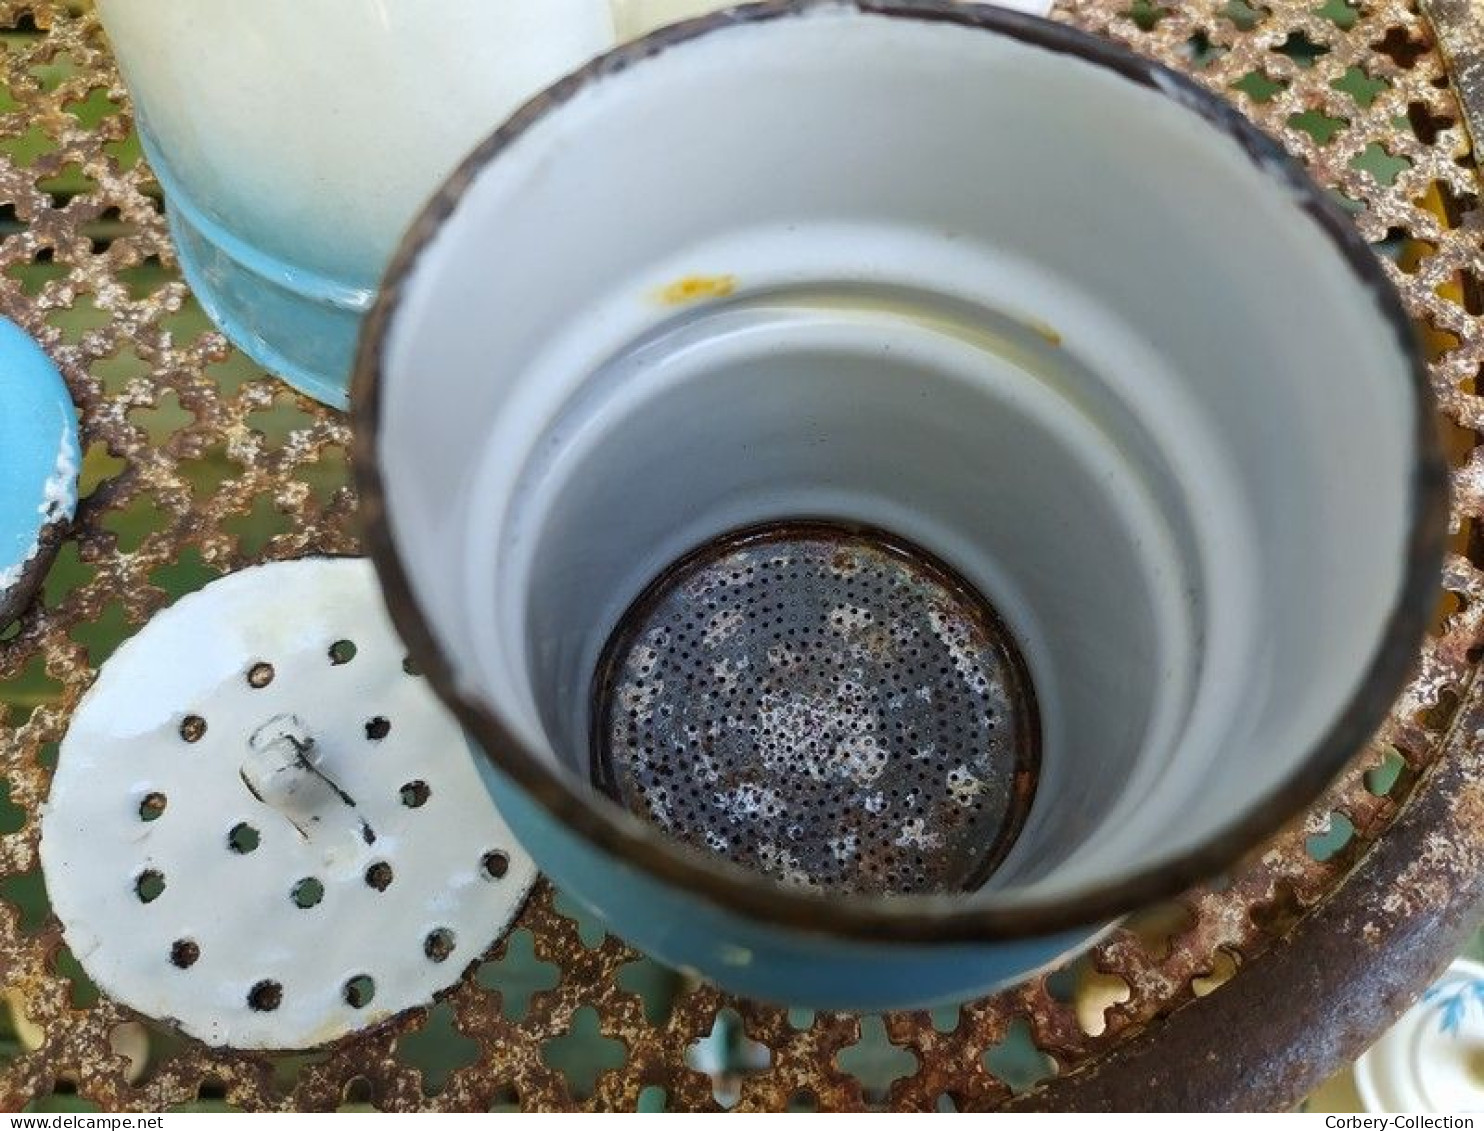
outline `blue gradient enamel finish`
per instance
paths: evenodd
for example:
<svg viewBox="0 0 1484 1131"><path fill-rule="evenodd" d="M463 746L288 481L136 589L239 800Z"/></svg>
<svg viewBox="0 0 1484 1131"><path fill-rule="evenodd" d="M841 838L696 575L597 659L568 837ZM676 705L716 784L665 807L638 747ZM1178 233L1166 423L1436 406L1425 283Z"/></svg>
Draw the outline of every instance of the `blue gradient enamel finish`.
<svg viewBox="0 0 1484 1131"><path fill-rule="evenodd" d="M76 414L70 395L55 365L30 335L12 322L0 318L0 436L0 607L17 587L33 579L27 566L38 553L40 533L47 525L72 518L77 502L77 474L81 461Z"/></svg>
<svg viewBox="0 0 1484 1131"><path fill-rule="evenodd" d="M686 894L631 865L601 854L587 840L563 827L471 745L471 754L500 812L520 842L555 884L596 916L615 935L673 968L699 973L730 992L787 1005L822 1010L883 1011L922 1008L971 1000L1028 976L1090 946L1102 930L1083 930L1039 938L988 943L864 944L765 925Z"/></svg>
<svg viewBox="0 0 1484 1131"><path fill-rule="evenodd" d="M268 255L232 233L206 202L198 202L185 193L141 121L138 131L149 162L165 193L168 223L184 276L209 317L228 338L255 361L307 395L342 411L348 406L348 382L361 322L374 299L376 280L360 285L332 279Z"/></svg>

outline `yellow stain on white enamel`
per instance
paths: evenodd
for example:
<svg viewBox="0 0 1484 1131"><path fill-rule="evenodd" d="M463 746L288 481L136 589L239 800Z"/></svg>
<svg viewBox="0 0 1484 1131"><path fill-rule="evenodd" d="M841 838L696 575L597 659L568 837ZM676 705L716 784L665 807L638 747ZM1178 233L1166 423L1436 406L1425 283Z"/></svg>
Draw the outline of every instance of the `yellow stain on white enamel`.
<svg viewBox="0 0 1484 1131"><path fill-rule="evenodd" d="M737 284L735 275L691 275L683 277L659 289L656 293L657 301L668 306L677 306L728 297L735 292Z"/></svg>
<svg viewBox="0 0 1484 1131"><path fill-rule="evenodd" d="M1033 319L1027 323L1028 327L1050 345L1054 347L1060 347L1063 343L1062 335L1054 327L1043 321Z"/></svg>

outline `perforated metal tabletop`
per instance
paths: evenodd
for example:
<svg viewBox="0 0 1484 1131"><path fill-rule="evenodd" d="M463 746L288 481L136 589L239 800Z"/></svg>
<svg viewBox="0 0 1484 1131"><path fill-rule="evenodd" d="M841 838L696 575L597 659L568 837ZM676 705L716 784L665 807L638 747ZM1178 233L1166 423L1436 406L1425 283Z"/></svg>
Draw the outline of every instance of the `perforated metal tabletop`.
<svg viewBox="0 0 1484 1131"><path fill-rule="evenodd" d="M1075 965L961 1009L870 1018L811 1014L736 1000L661 968L594 928L548 886L540 884L512 934L438 1004L316 1053L285 1057L212 1050L100 997L65 948L38 876L38 816L70 712L116 644L172 598L255 561L357 551L356 507L345 464L346 420L261 373L212 330L176 270L156 186L133 138L127 98L95 18L81 4L0 1L0 311L34 333L61 367L81 414L85 456L81 509L40 599L0 640L0 987L10 1020L0 1023L0 1108L295 1109L366 1105L388 1110L716 1108L1288 1107L1381 1032L1459 949L1484 902L1484 767L1475 737L1484 726L1484 697L1474 677L1484 649L1484 463L1477 437L1484 410L1475 385L1484 362L1484 220L1468 135L1430 24L1403 1L1067 0L1055 16L1170 63L1227 96L1308 164L1385 259L1424 335L1455 471L1454 534L1433 628L1414 678L1383 729L1318 806L1227 879L1140 916Z"/></svg>

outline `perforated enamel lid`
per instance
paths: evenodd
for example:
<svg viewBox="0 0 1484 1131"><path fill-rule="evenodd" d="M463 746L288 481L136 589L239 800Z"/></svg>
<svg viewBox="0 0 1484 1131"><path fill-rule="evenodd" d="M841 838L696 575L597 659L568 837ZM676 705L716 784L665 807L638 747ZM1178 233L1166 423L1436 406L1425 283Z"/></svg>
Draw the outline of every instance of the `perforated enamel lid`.
<svg viewBox="0 0 1484 1131"><path fill-rule="evenodd" d="M431 1000L505 931L537 874L493 806L459 728L412 668L385 614L372 569L364 559L313 559L255 567L217 581L158 615L108 661L73 716L43 816L41 854L47 885L71 950L102 989L118 1000L213 1044L278 1049L313 1047Z"/></svg>

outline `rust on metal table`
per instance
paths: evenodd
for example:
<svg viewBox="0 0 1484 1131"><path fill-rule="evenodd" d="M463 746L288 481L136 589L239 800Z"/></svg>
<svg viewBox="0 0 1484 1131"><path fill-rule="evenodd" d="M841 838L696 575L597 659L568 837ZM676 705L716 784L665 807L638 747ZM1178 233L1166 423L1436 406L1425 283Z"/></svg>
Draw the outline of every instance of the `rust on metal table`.
<svg viewBox="0 0 1484 1131"><path fill-rule="evenodd" d="M358 550L354 499L344 471L345 419L263 376L206 326L176 268L152 178L132 141L128 102L95 19L81 3L0 1L4 98L0 103L0 311L34 333L60 365L79 408L87 456L81 509L41 601L0 639L0 977L14 1041L0 1050L0 1109L67 1104L150 1111L202 1104L271 1111L369 1105L383 1109L749 1108L1288 1106L1381 1031L1450 958L1479 911L1484 798L1475 736L1484 720L1475 674L1484 646L1484 551L1474 533L1484 500L1477 376L1484 365L1484 261L1476 173L1458 102L1426 19L1402 0L1065 0L1055 16L1170 63L1230 99L1304 161L1384 257L1425 337L1454 467L1454 541L1419 669L1380 733L1313 810L1227 878L1135 919L1075 965L948 1014L803 1015L681 982L664 1001L638 991L655 964L580 923L550 887L540 887L511 934L436 1005L312 1055L277 1057L209 1049L92 994L38 894L37 818L68 716L114 641L182 591L255 561ZM742 1052L721 1069L707 1050L728 1043Z"/></svg>

